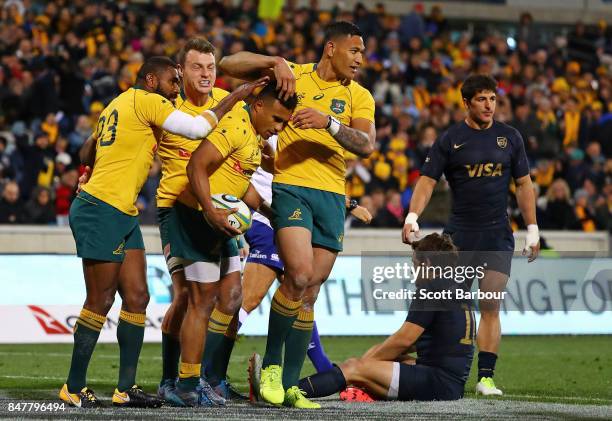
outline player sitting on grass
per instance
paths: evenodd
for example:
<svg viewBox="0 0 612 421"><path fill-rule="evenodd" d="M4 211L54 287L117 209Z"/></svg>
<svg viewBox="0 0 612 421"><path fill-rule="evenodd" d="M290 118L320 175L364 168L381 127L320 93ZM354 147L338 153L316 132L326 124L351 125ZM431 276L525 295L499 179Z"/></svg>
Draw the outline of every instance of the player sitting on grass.
<svg viewBox="0 0 612 421"><path fill-rule="evenodd" d="M467 303L454 300L420 300L418 291L424 289L430 291L450 290L462 287L452 280L438 279L426 279L421 277L416 281L417 295L411 304L407 318L401 328L382 343L371 348L360 358L350 359L326 372L316 374L300 380L299 386L309 398L328 396L343 390L350 384L362 387L368 393L380 399L397 400L454 400L462 398L472 362L474 347L475 323L472 311ZM413 259L415 267L422 263L429 266L456 260L457 250L449 237L434 233L413 244L414 254ZM417 354L416 362L406 355L415 349Z"/></svg>

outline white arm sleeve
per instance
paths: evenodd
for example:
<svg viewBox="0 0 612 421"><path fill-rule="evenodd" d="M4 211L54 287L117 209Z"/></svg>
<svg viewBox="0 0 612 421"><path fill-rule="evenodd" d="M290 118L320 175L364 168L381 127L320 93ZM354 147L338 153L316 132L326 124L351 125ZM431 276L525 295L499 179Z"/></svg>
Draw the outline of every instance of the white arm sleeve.
<svg viewBox="0 0 612 421"><path fill-rule="evenodd" d="M200 115L194 117L177 109L168 116L162 125L163 129L171 133L183 136L192 139L201 139L207 136L211 132L214 127L210 124L209 120ZM213 115L216 121L216 115L208 110L206 112Z"/></svg>

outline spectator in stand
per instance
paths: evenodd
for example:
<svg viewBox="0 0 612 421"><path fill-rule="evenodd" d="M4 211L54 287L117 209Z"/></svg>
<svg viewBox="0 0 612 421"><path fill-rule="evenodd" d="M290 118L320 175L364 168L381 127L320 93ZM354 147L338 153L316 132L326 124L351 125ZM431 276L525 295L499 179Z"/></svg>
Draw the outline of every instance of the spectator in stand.
<svg viewBox="0 0 612 421"><path fill-rule="evenodd" d="M55 189L55 210L57 217L57 224L63 226L68 225L68 216L71 203L74 198L78 182L78 178L79 176L77 170L73 169L67 171L61 176L59 184Z"/></svg>
<svg viewBox="0 0 612 421"><path fill-rule="evenodd" d="M570 200L570 189L567 183L561 179L556 179L549 188L546 197L544 216L544 220L541 224L544 229L562 230L575 229L579 226Z"/></svg>
<svg viewBox="0 0 612 421"><path fill-rule="evenodd" d="M509 122L521 132L543 202L553 179L562 178L570 184L570 198L590 178L597 192L588 198L597 228L610 226L607 204L612 178L605 170L604 160L612 159L612 29L602 21L591 25L579 22L571 28L542 26L527 13L522 14L515 33L496 25L494 33L485 29L470 32L465 22L445 18L441 6L416 1L406 16L396 16L386 12L383 4L360 3L350 11L340 4L331 10L321 10L315 1L306 8L291 1L260 18L256 1L230 2L206 0L197 4L158 2L149 3L62 1L26 2L9 1L0 10L0 132L9 132L4 150L0 142L0 178L18 181L24 201L38 185L64 191L61 163L68 152L77 167L78 150L96 125L100 112L116 94L130 88L144 59L153 55L174 55L190 35L203 34L214 43L220 56L243 50L280 56L297 63L315 62L322 44L324 24L335 18L355 21L366 35L366 52L357 80L376 97L377 153L348 165L347 182L349 193L361 198L379 188L400 193L405 208L412 192L410 181L423 163L430 145L452 124L465 118L459 83L471 73L491 73L499 82L497 120ZM144 222L153 221L154 206L146 191L140 195ZM238 82L220 74L216 86L231 90ZM154 174L146 185L149 190L156 181ZM389 195L379 209L384 210L393 195ZM59 201L70 200L71 194L66 194ZM17 150L13 152L13 136Z"/></svg>
<svg viewBox="0 0 612 421"><path fill-rule="evenodd" d="M15 179L15 173L11 156L7 150L8 142L6 138L0 135L0 184L3 180L10 179Z"/></svg>
<svg viewBox="0 0 612 421"><path fill-rule="evenodd" d="M46 132L39 131L35 136L34 144L30 146L28 137L26 136L17 140L17 147L23 164L20 182L20 190L24 199L29 199L31 191L38 185L50 186L52 178L54 165L53 152L49 145L49 138Z"/></svg>
<svg viewBox="0 0 612 421"><path fill-rule="evenodd" d="M588 232L592 232L596 230L596 224L594 215L594 211L592 207L588 202L589 196L588 192L583 189L578 189L574 194L574 210L577 221L582 231Z"/></svg>
<svg viewBox="0 0 612 421"><path fill-rule="evenodd" d="M44 187L38 187L33 190L32 196L24 208L25 214L24 222L30 224L37 224L52 225L56 224L56 217L55 208L51 199L51 194L49 189Z"/></svg>
<svg viewBox="0 0 612 421"><path fill-rule="evenodd" d="M20 195L19 187L17 183L11 181L5 185L2 194L2 198L0 201L0 223L7 224L16 224L23 223L25 219L24 216L24 207Z"/></svg>

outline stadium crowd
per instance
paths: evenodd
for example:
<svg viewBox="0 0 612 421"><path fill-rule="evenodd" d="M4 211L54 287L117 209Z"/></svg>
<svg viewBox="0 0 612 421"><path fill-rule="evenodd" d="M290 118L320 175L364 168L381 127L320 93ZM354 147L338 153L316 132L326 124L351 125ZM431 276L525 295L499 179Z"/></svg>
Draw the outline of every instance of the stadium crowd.
<svg viewBox="0 0 612 421"><path fill-rule="evenodd" d="M265 1L245 0L235 7L231 1L208 0L196 7L186 0L170 6L161 1L135 5L125 0L113 2L0 0L0 223L67 224L67 214L77 186L79 171L78 150L95 126L100 112L111 99L132 85L144 58L153 55L174 56L188 37L204 34L215 44L219 56L245 50L280 56L299 63L317 61L325 24L335 18L354 21L364 33L366 51L359 81L371 91L376 101L377 151L365 160L347 154L347 193L372 212L374 227L401 227L419 170L436 138L450 125L465 118L459 83L472 72L491 73L499 82L496 119L516 127L523 136L538 197L538 222L542 229L579 230L612 230L612 37L605 21L591 27L580 23L546 41L528 13L522 15L512 38L506 33L456 30L438 6L417 4L404 16L389 15L381 3L370 9L360 3L352 10L321 11L315 0L306 8L297 8L289 0L280 14ZM442 227L450 213L450 195L443 181L436 188L429 206L419 219L422 227ZM142 223L155 223L155 193L161 168L156 162L138 200ZM514 199L509 210L514 229L524 228ZM218 74L217 86L230 90L238 82Z"/></svg>

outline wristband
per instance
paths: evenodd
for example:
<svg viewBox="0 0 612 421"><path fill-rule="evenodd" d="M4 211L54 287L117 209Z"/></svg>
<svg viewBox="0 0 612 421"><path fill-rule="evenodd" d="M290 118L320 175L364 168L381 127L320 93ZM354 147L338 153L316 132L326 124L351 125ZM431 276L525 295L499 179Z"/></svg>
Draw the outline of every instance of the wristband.
<svg viewBox="0 0 612 421"><path fill-rule="evenodd" d="M328 124L326 128L329 133L333 136L334 136L339 132L341 124L338 120L331 116L328 116Z"/></svg>
<svg viewBox="0 0 612 421"><path fill-rule="evenodd" d="M417 222L418 216L416 213L412 212L411 212L406 216L404 225L409 224L413 225Z"/></svg>
<svg viewBox="0 0 612 421"><path fill-rule="evenodd" d="M202 115L208 121L212 128L215 128L218 123L218 119L216 115L213 111L209 109L203 112Z"/></svg>
<svg viewBox="0 0 612 421"><path fill-rule="evenodd" d="M526 244L526 246L536 245L538 243L539 239L539 230L538 225L534 224L531 224L527 226Z"/></svg>

